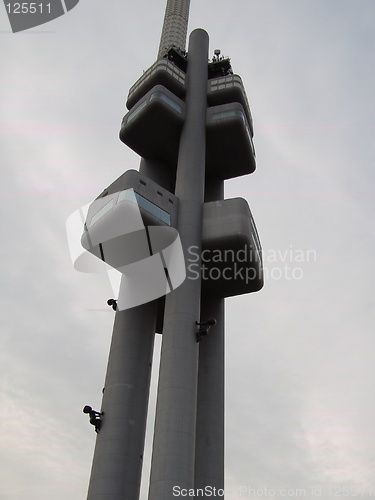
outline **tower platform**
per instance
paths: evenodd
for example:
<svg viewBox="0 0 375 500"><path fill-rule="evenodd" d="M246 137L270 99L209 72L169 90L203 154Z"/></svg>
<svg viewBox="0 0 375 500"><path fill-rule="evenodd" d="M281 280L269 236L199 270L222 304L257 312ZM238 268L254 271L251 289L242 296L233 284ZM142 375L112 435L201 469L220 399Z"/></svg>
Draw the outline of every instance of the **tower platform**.
<svg viewBox="0 0 375 500"><path fill-rule="evenodd" d="M147 70L144 73L129 90L126 106L129 110L150 90L157 85L162 85L168 89L181 99L184 99L186 94L185 73L186 72L181 69L169 58L164 58L157 61Z"/></svg>
<svg viewBox="0 0 375 500"><path fill-rule="evenodd" d="M264 283L262 265L262 250L256 227L247 201L241 198L204 203L203 211L202 248L202 290L211 294L226 297L234 296L257 291L261 289Z"/></svg>
<svg viewBox="0 0 375 500"><path fill-rule="evenodd" d="M180 136L185 117L185 103L163 86L157 85L146 94L124 117L120 133L120 139L143 158L151 158L167 163L172 170L176 169L178 155ZM217 106L213 106L207 109L206 126L207 133L206 140L206 173L224 180L252 173L256 167L254 149L251 130L243 107L238 101Z"/></svg>
<svg viewBox="0 0 375 500"><path fill-rule="evenodd" d="M178 201L176 196L161 187L135 170L129 170L108 187L89 207L85 228L81 241L83 247L88 251L114 268L120 270L125 266L138 262L164 250L176 242L178 235L176 228L177 222Z"/></svg>
<svg viewBox="0 0 375 500"><path fill-rule="evenodd" d="M150 158L166 162L174 167L177 160L180 136L185 117L185 103L165 87L161 85L156 85L142 98L131 109L125 116L122 122L120 133L120 139L127 145L142 157L146 159Z"/></svg>
<svg viewBox="0 0 375 500"><path fill-rule="evenodd" d="M208 82L207 96L208 106L214 106L231 103L232 102L237 102L241 104L245 112L250 129L251 137L253 137L253 122L249 104L244 86L241 77L237 75L231 74L223 77L210 79Z"/></svg>
<svg viewBox="0 0 375 500"><path fill-rule="evenodd" d="M206 173L215 175L224 180L244 175L251 174L256 169L255 156L255 152L250 129L243 106L240 103L234 102L233 103L210 107L207 110L206 163Z"/></svg>

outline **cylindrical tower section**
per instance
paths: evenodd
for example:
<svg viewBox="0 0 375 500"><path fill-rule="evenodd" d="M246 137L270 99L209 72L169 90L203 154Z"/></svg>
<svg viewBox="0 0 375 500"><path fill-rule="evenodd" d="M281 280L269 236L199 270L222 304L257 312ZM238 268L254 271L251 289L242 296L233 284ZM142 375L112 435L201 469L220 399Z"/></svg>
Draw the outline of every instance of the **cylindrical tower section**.
<svg viewBox="0 0 375 500"><path fill-rule="evenodd" d="M203 488L210 486L219 490L224 489L224 463L225 411L225 300L210 293L202 292L201 307L201 323L211 318L216 318L216 325L212 327L208 336L203 338L199 345L198 393L197 400L196 447L195 454L195 489ZM205 202L224 200L224 181L215 177L208 176L206 180L205 193Z"/></svg>
<svg viewBox="0 0 375 500"><path fill-rule="evenodd" d="M172 46L185 51L189 11L190 0L168 0L167 3L160 43L158 55L158 59L162 58L170 47Z"/></svg>
<svg viewBox="0 0 375 500"><path fill-rule="evenodd" d="M174 193L175 189L175 171L171 169L168 165L158 160L147 159L142 158L140 164L139 172L169 191Z"/></svg>
<svg viewBox="0 0 375 500"><path fill-rule="evenodd" d="M102 404L103 415L101 429L98 435L95 449L87 500L135 500L139 498L148 403L157 308L157 302L154 301L134 308L116 312Z"/></svg>
<svg viewBox="0 0 375 500"><path fill-rule="evenodd" d="M166 297L158 392L149 496L149 500L171 500L175 498L173 487L194 488L195 433L198 361L198 345L196 341L197 323L200 316L200 304L201 284L200 279L192 279L188 277L181 286ZM201 254L202 212L204 197L205 157L206 97L208 66L208 34L202 30L195 30L190 37L187 73L189 80L186 99L186 120L182 130L178 160L175 194L179 197L179 210L178 229L187 262L189 258L189 250L193 247L195 252Z"/></svg>
<svg viewBox="0 0 375 500"><path fill-rule="evenodd" d="M201 321L205 322L209 318L215 318L217 323L211 328L208 336L202 339L199 345L199 360L197 410L195 467L195 489L204 488L209 486L218 490L224 489L224 394L225 390L224 369L224 337L225 325L224 310L225 306L223 298L203 294L201 308Z"/></svg>

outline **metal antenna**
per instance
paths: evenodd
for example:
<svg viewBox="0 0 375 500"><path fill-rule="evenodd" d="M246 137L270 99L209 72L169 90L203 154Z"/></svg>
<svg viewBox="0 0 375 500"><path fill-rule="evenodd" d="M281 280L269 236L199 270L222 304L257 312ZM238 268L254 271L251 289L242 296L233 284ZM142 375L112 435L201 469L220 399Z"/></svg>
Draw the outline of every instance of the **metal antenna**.
<svg viewBox="0 0 375 500"><path fill-rule="evenodd" d="M157 59L161 59L172 46L183 51L185 50L187 33L190 0L168 0L167 2L160 43L158 55Z"/></svg>

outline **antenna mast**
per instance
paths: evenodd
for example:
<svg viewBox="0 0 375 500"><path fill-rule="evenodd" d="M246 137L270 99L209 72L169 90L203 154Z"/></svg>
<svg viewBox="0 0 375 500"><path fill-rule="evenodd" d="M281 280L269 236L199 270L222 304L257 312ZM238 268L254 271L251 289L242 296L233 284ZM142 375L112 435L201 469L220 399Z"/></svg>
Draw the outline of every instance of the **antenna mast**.
<svg viewBox="0 0 375 500"><path fill-rule="evenodd" d="M187 33L190 0L168 0L166 7L161 37L157 60L163 58L170 48L173 47L183 51L185 50Z"/></svg>

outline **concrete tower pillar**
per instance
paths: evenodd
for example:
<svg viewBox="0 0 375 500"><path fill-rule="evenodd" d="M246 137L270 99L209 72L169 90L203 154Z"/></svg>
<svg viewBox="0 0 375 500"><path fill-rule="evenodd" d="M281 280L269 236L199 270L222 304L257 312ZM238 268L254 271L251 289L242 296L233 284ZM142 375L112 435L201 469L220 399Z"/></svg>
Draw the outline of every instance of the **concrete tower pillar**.
<svg viewBox="0 0 375 500"><path fill-rule="evenodd" d="M197 400L196 445L195 458L195 489L204 488L208 486L214 487L218 490L224 489L224 454L225 400L225 299L203 292L201 307L201 323L210 318L215 318L217 322L215 326L211 327L210 334L199 343L198 389ZM209 176L206 180L205 195L205 202L224 200L224 181Z"/></svg>
<svg viewBox="0 0 375 500"><path fill-rule="evenodd" d="M166 297L163 335L155 425L149 496L149 500L173 500L173 487L194 488L195 434L198 362L198 345L196 341L197 324L200 314L201 279L186 279L184 283ZM187 72L188 84L186 99L186 117L180 140L175 193L179 199L179 210L178 229L187 261L190 247L201 248L202 214L204 196L206 123L206 103L208 68L208 34L202 30L196 30L190 35Z"/></svg>
<svg viewBox="0 0 375 500"><path fill-rule="evenodd" d="M157 308L157 303L154 301L134 308L116 312L102 403L103 414L101 429L97 436L87 500L135 500L139 498L148 403Z"/></svg>
<svg viewBox="0 0 375 500"><path fill-rule="evenodd" d="M218 490L224 489L224 392L225 386L224 369L225 319L224 314L225 306L224 299L203 293L201 308L201 321L205 322L209 318L215 318L217 322L211 329L209 335L199 343L199 361L196 434L195 469L195 489L203 489L207 486L214 487Z"/></svg>

